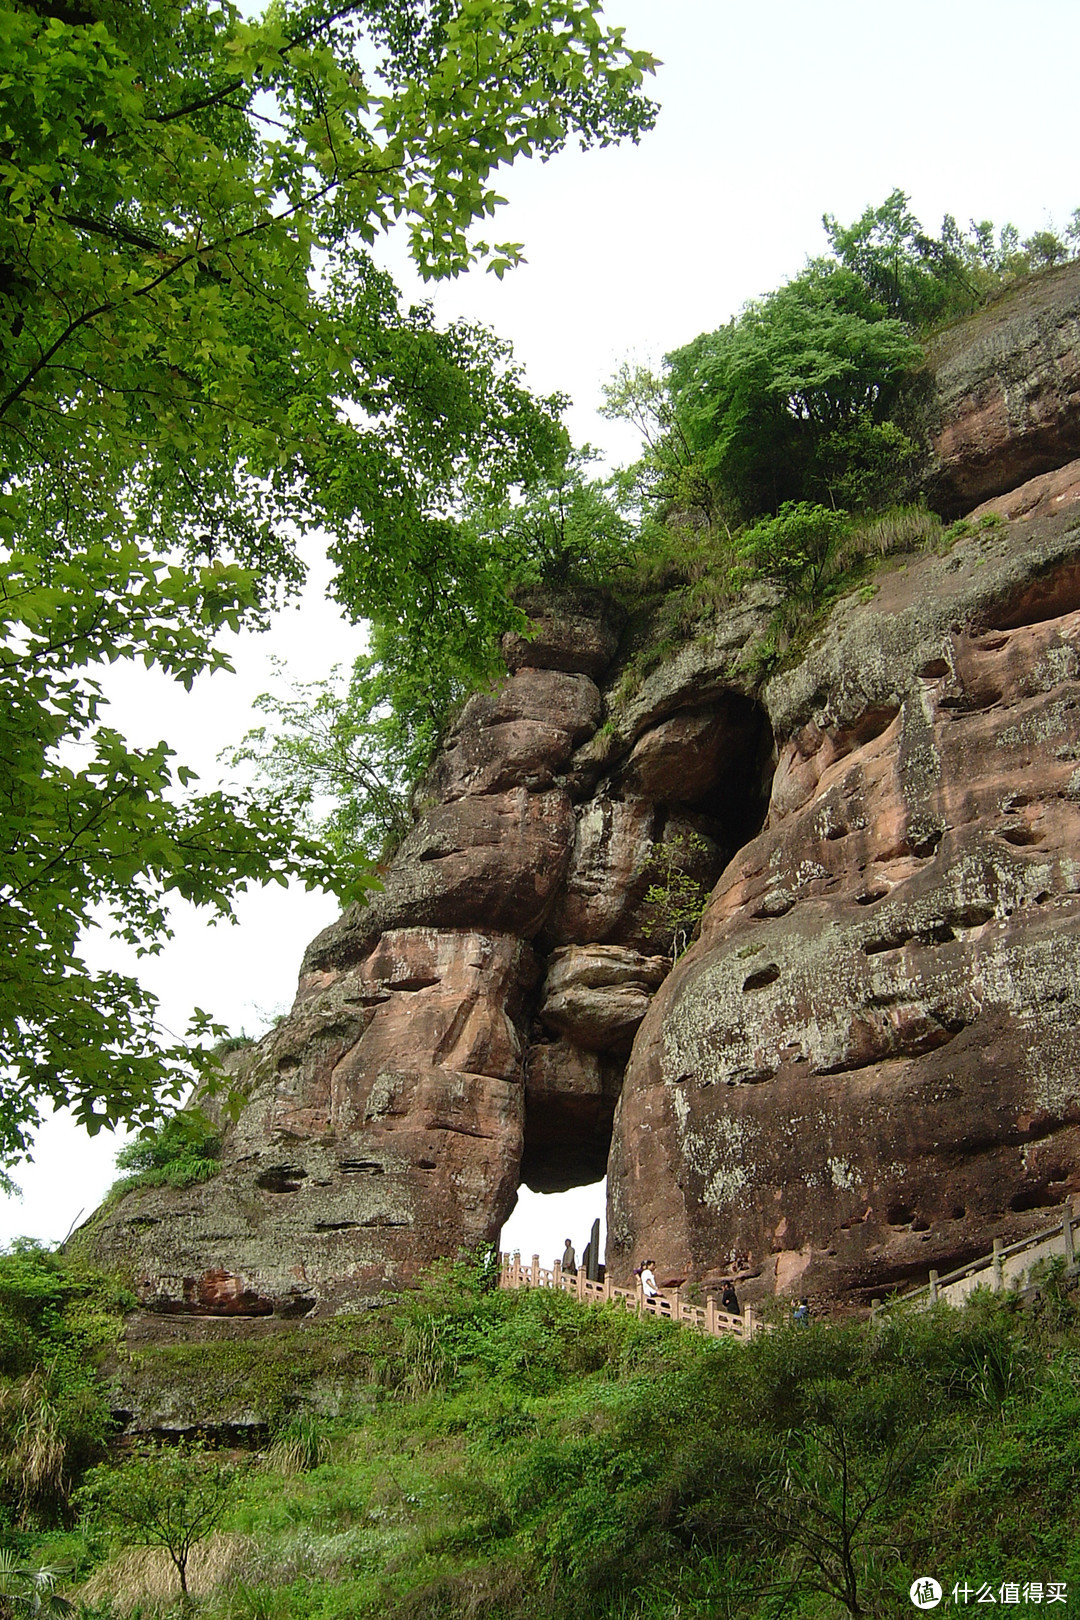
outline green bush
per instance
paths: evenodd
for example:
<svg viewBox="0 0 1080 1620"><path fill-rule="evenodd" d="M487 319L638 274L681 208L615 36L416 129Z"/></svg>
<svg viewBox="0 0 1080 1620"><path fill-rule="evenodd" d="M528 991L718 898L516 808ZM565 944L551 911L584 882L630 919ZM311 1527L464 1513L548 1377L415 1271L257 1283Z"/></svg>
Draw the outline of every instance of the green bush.
<svg viewBox="0 0 1080 1620"><path fill-rule="evenodd" d="M221 1142L219 1130L197 1109L188 1109L172 1115L159 1126L146 1129L120 1149L116 1156L116 1167L126 1173L112 1189L127 1191L134 1187L166 1185L181 1188L208 1180L218 1171Z"/></svg>

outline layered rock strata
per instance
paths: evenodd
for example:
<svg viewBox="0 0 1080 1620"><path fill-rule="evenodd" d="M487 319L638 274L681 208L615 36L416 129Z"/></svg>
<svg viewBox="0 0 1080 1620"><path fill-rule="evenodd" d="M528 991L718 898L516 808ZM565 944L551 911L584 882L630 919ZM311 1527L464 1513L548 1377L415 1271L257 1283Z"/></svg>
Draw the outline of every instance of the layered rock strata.
<svg viewBox="0 0 1080 1620"><path fill-rule="evenodd" d="M532 602L538 629L533 639L507 638L508 678L467 702L418 794L418 819L368 904L351 908L306 951L292 1015L240 1061L236 1078L246 1103L235 1125L226 1122L221 1172L208 1183L187 1189L135 1190L98 1216L88 1238L99 1258L134 1266L140 1298L159 1312L296 1315L372 1296L440 1257L497 1237L521 1183L550 1191L603 1178L617 1099L633 1035L669 965L672 926L649 894L657 850L674 845L706 893L737 845L747 814L763 808L761 762L769 745L761 711L743 695L687 689L601 757L591 746L603 712L598 677L617 645L603 598Z"/></svg>
<svg viewBox="0 0 1080 1620"><path fill-rule="evenodd" d="M1036 475L1055 470L1076 455L1080 437L1080 260L1013 286L982 312L943 331L929 345L927 372L920 378L931 459L922 477L933 504L951 517L968 511L979 502L1007 493Z"/></svg>

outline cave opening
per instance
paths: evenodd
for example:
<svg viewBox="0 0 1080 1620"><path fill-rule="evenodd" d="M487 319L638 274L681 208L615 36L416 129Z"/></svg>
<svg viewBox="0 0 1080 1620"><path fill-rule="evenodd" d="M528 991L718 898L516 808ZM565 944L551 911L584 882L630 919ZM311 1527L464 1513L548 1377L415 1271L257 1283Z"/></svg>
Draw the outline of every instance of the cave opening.
<svg viewBox="0 0 1080 1620"><path fill-rule="evenodd" d="M600 1221L599 1262L604 1262L606 1239L606 1177L554 1193L540 1193L523 1186L519 1190L514 1207L499 1236L498 1247L502 1253L519 1252L526 1263L536 1254L544 1267L550 1267L556 1259L561 1261L565 1240L569 1238L574 1247L577 1264L582 1264L594 1221Z"/></svg>
<svg viewBox="0 0 1080 1620"><path fill-rule="evenodd" d="M578 832L566 888L576 903L565 910L540 943L547 960L536 994L525 1061L525 1124L519 1183L532 1194L548 1197L600 1182L607 1170L615 1114L634 1038L654 993L694 928L693 907L702 908L731 859L761 830L766 817L775 763L772 728L764 705L742 693L724 691L675 712L645 731L578 809ZM620 839L618 815L609 814L598 837L595 805L627 806L621 825L635 830ZM667 916L663 894L672 895Z"/></svg>

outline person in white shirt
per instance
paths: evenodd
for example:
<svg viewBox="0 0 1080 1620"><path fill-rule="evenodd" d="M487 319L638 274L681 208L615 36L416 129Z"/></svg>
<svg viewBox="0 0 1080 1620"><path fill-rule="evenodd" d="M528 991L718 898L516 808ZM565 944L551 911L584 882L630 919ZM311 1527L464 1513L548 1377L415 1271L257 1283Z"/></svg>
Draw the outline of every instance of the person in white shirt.
<svg viewBox="0 0 1080 1620"><path fill-rule="evenodd" d="M640 1279L644 1298L647 1303L658 1296L659 1292L653 1268L655 1263L653 1260L647 1260L642 1270Z"/></svg>

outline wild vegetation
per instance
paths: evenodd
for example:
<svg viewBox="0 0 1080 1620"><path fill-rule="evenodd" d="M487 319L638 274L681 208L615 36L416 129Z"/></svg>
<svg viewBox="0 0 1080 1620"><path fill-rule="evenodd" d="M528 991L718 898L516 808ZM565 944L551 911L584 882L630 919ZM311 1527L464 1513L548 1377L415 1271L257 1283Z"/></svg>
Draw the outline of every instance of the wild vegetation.
<svg viewBox="0 0 1080 1620"><path fill-rule="evenodd" d="M115 1163L122 1176L111 1192L126 1191L136 1186L189 1186L208 1179L218 1171L222 1132L198 1108L187 1108L167 1116L159 1125L147 1127L118 1150Z"/></svg>
<svg viewBox="0 0 1080 1620"><path fill-rule="evenodd" d="M911 1316L899 1309L868 1324L785 1326L746 1347L548 1292L492 1293L482 1267L458 1262L385 1310L283 1329L269 1339L144 1349L143 1365L168 1388L197 1387L269 1420L252 1451L225 1434L134 1456L112 1439L100 1391L77 1370L114 1334L123 1295L39 1250L0 1260L4 1391L59 1357L53 1384L96 1404L94 1424L68 1404L51 1432L66 1444L66 1463L26 1496L10 1470L2 1478L4 1541L20 1570L65 1569L61 1586L86 1620L181 1613L180 1567L197 1611L222 1620L362 1620L366 1616L490 1616L497 1620L654 1620L908 1614L910 1581L930 1573L946 1588L1000 1591L1003 1583L1063 1584L1072 1602L1080 1576L1080 1515L1074 1486L1080 1457L1080 1295L1057 1269L1046 1277L1037 1303L980 1295L966 1310Z"/></svg>

